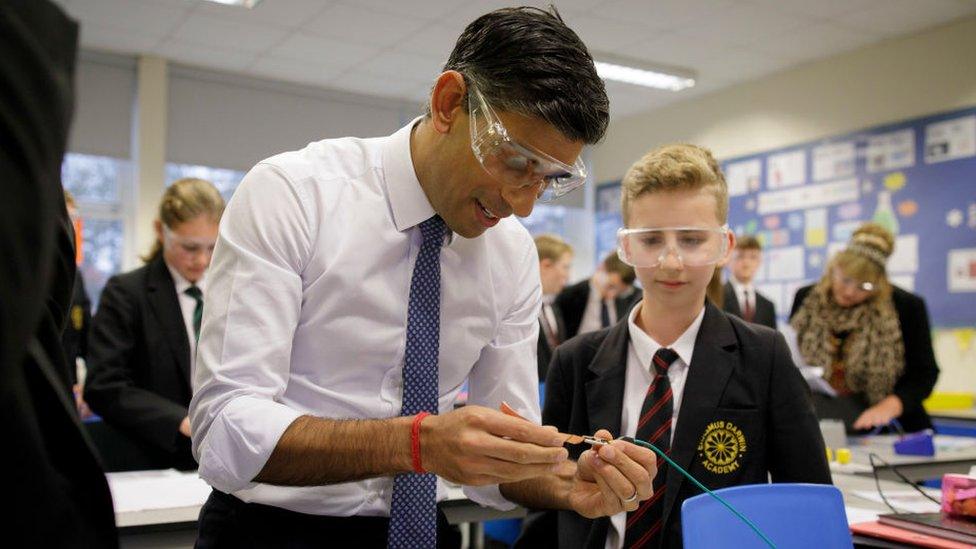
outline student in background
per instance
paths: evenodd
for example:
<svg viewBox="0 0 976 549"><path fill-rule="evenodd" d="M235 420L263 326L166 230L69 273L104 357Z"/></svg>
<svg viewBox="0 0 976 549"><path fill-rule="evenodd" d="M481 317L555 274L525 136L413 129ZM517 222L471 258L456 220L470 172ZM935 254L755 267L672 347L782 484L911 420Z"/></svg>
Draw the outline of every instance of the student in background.
<svg viewBox="0 0 976 549"><path fill-rule="evenodd" d="M785 340L780 333L726 314L706 300L706 290L717 268L727 263L735 238L726 226L728 199L726 183L710 152L694 145L671 145L653 150L632 166L623 180L622 211L627 229L618 234L621 257L635 268L643 288L643 299L624 321L609 329L578 336L557 348L547 379L543 423L570 433L585 433L597 425L608 425L617 436L635 436L656 445L711 489L769 481L830 483L830 476L818 423L807 395L808 388L794 365ZM631 512L593 520L560 511L548 545L563 548L586 547L681 547L681 503L701 491L660 458L651 497ZM524 536L538 540L527 528Z"/></svg>
<svg viewBox="0 0 976 549"><path fill-rule="evenodd" d="M573 260L573 250L571 246L556 235L545 234L538 236L534 239L539 258L539 267L543 297L539 320L540 324L540 332L538 342L538 373L540 382L544 382L552 354L555 348L566 339L566 332L561 313L554 303L555 296L565 287L568 280Z"/></svg>
<svg viewBox="0 0 976 549"><path fill-rule="evenodd" d="M808 365L824 367L824 378L838 394L834 397L814 392L814 403L820 418L842 419L848 429L860 430L886 425L896 419L906 431L916 431L932 427L932 422L921 404L934 388L939 372L932 345L927 310L923 299L892 284L886 276L886 263L894 249L894 235L875 223L865 223L854 232L846 248L831 259L819 283L799 289L794 300L790 323L796 330L799 350Z"/></svg>
<svg viewBox="0 0 976 549"><path fill-rule="evenodd" d="M174 182L166 191L161 201L155 227L157 240L143 267L110 279L103 290L91 332L89 369L84 395L92 410L142 449L147 459L157 467L196 468L190 452L190 432L187 411L191 396L190 376L202 313L206 269L210 263L224 202L216 188L208 181L188 178Z"/></svg>
<svg viewBox="0 0 976 549"><path fill-rule="evenodd" d="M634 269L620 261L616 252L609 252L593 276L563 289L555 299L555 303L562 312L565 325L567 338L614 325L627 314L640 298L640 293L634 289Z"/></svg>
<svg viewBox="0 0 976 549"><path fill-rule="evenodd" d="M73 393L80 418L85 419L91 416L91 412L81 395L83 379L79 379L79 370L86 364L88 335L91 322L91 302L88 296L81 271L77 270L75 274L71 304L69 310L68 319L62 334L62 343L67 363L67 371L73 385ZM80 219L75 200L71 193L65 189L64 197L69 217L74 227L75 235L75 256L76 266L80 265L82 259L81 246L81 228Z"/></svg>
<svg viewBox="0 0 976 549"><path fill-rule="evenodd" d="M757 292L753 284L754 278L762 262L762 247L758 240L752 235L742 235L737 241L730 266L731 275L725 285L724 298L724 310L745 320L776 329L776 313L774 305L768 298Z"/></svg>

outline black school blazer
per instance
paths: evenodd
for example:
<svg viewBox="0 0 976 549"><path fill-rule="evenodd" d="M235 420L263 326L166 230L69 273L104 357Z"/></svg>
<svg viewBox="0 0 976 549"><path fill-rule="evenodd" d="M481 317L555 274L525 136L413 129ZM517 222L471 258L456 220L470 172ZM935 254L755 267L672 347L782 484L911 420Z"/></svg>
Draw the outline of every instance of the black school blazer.
<svg viewBox="0 0 976 549"><path fill-rule="evenodd" d="M728 315L708 302L695 346L673 440L671 457L710 489L767 482L771 475L773 482L831 483L824 445L807 386L794 365L782 334ZM585 434L604 428L617 435L620 427L629 339L628 323L623 320L611 328L581 335L558 347L548 373L543 423L557 426L561 432ZM562 548L604 548L610 519L589 520L571 511L548 511L557 515L556 521L537 520L534 524L557 524L556 531L523 533L524 538ZM674 469L667 468L663 547L681 548L680 506L683 501L701 491ZM739 440L739 447L731 461L704 449L703 442L730 435ZM570 452L574 459L586 448L578 447Z"/></svg>
<svg viewBox="0 0 976 549"><path fill-rule="evenodd" d="M186 415L191 396L190 377L190 346L174 283L162 257L157 257L141 268L111 278L104 288L92 325L89 346L88 374L85 386L85 398L92 410L142 449L144 454L159 467L195 468L188 438L179 433L179 426Z"/></svg>

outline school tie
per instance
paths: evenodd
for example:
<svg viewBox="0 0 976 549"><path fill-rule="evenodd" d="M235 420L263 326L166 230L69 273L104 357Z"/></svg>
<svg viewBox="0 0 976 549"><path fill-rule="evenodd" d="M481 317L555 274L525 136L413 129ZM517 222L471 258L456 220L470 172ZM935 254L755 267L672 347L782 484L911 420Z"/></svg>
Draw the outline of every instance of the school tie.
<svg viewBox="0 0 976 549"><path fill-rule="evenodd" d="M661 348L655 354L652 361L656 374L645 396L635 438L652 443L666 454L670 454L670 443L673 411L672 404L672 391L667 373L668 368L679 356L669 348ZM657 547L661 536L667 472L667 463L659 456L657 460L657 473L652 483L653 491L652 497L645 501L634 511L628 512L626 522L624 547L630 549Z"/></svg>
<svg viewBox="0 0 976 549"><path fill-rule="evenodd" d="M750 292L747 288L743 290L744 300L743 315L743 319L749 322L753 320L755 312L751 302L750 296Z"/></svg>
<svg viewBox="0 0 976 549"><path fill-rule="evenodd" d="M193 326L195 341L199 340L202 319L203 305L202 291L197 285L192 285L184 291L184 293L194 299L196 303L193 314Z"/></svg>
<svg viewBox="0 0 976 549"><path fill-rule="evenodd" d="M601 300L601 308L600 313L601 317L601 327L604 328L611 326L610 314L607 302L607 300Z"/></svg>
<svg viewBox="0 0 976 549"><path fill-rule="evenodd" d="M411 416L423 411L436 414L438 410L438 359L440 316L440 252L445 233L445 223L436 215L420 224L422 241L413 272L409 295L407 329L403 377L403 395L402 416ZM388 543L390 549L435 548L437 543L436 478L434 474L407 473L394 476Z"/></svg>

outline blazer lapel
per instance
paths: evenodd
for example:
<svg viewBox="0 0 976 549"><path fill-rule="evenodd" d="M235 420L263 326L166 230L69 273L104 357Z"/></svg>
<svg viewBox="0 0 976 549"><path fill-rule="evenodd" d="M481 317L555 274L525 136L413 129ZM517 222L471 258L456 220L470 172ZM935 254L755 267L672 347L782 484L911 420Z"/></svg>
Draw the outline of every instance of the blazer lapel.
<svg viewBox="0 0 976 549"><path fill-rule="evenodd" d="M187 332L180 305L176 293L175 284L163 259L159 257L152 262L149 268L147 286L149 302L161 330L176 359L178 365L186 381L190 381L190 350Z"/></svg>
<svg viewBox="0 0 976 549"><path fill-rule="evenodd" d="M623 398L629 334L629 326L627 322L621 322L610 328L607 336L601 344L588 367L591 377L586 383L586 398L589 423L589 435L599 429L608 429L613 436L619 436Z"/></svg>
<svg viewBox="0 0 976 549"><path fill-rule="evenodd" d="M707 301L704 317L696 341L691 364L689 368L671 450L671 458L684 469L688 470L696 453L698 441L712 415L709 411L717 407L724 392L730 376L738 364L737 339L729 321L723 312ZM672 467L668 467L663 520L667 522L679 491L685 479L683 475Z"/></svg>

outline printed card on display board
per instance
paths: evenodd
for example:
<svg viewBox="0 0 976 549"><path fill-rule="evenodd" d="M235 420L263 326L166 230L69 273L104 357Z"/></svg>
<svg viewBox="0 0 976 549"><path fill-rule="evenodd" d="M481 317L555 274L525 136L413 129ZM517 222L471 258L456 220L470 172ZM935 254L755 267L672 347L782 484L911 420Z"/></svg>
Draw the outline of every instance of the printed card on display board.
<svg viewBox="0 0 976 549"><path fill-rule="evenodd" d="M976 114L963 117L930 124L925 129L925 163L933 163L962 158L976 156Z"/></svg>
<svg viewBox="0 0 976 549"><path fill-rule="evenodd" d="M802 150L798 150L769 156L766 165L766 177L767 189L776 189L800 185L805 182L806 164L806 153Z"/></svg>
<svg viewBox="0 0 976 549"><path fill-rule="evenodd" d="M854 178L827 183L806 185L798 188L764 192L759 194L757 212L762 215L787 211L833 205L856 201L860 197L858 180Z"/></svg>
<svg viewBox="0 0 976 549"><path fill-rule="evenodd" d="M757 159L732 163L727 166L725 172L728 189L730 196L737 196L742 195L758 190L761 173L761 162Z"/></svg>
<svg viewBox="0 0 976 549"><path fill-rule="evenodd" d="M813 149L812 172L813 181L818 182L841 178L852 177L855 173L856 148L854 142L843 142L819 146Z"/></svg>
<svg viewBox="0 0 976 549"><path fill-rule="evenodd" d="M976 248L971 248L967 249L954 249L949 251L947 265L948 287L950 292L956 293L963 292L976 292Z"/></svg>
<svg viewBox="0 0 976 549"><path fill-rule="evenodd" d="M912 234L901 235L896 238L895 250L888 260L887 265L888 272L904 274L907 273L916 273L918 270L918 235Z"/></svg>
<svg viewBox="0 0 976 549"><path fill-rule="evenodd" d="M876 173L914 166L915 162L915 134L912 128L873 136L869 137L866 154L867 158L867 173Z"/></svg>
<svg viewBox="0 0 976 549"><path fill-rule="evenodd" d="M787 247L770 249L766 254L766 262L768 263L767 276L768 280L795 280L804 278L805 268L805 250L803 246L791 246Z"/></svg>

